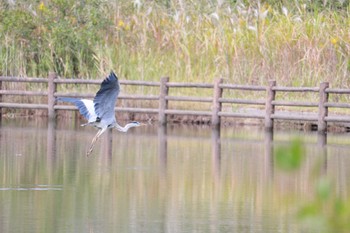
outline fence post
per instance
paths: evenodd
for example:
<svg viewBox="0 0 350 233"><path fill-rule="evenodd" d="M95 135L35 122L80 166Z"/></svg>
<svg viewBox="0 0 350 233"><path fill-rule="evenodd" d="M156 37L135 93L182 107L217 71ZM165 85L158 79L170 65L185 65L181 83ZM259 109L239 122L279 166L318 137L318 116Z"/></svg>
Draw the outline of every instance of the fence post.
<svg viewBox="0 0 350 233"><path fill-rule="evenodd" d="M158 118L160 126L161 125L165 125L167 122L167 117L165 113L165 111L168 107L168 100L165 98L168 96L169 88L168 89L167 84L169 81L169 77L162 77L160 81L160 87L159 106L159 114Z"/></svg>
<svg viewBox="0 0 350 233"><path fill-rule="evenodd" d="M276 91L272 89L276 86L276 81L274 80L270 80L267 87L266 92L267 90L267 97L265 107L266 112L265 113L265 129L268 130L272 131L274 126L274 121L271 116L274 114L275 110L275 108L273 104L272 103L275 99Z"/></svg>
<svg viewBox="0 0 350 233"><path fill-rule="evenodd" d="M214 94L213 99L212 114L212 118L211 122L213 127L219 127L220 125L221 117L220 119L219 113L222 109L222 105L220 101L219 100L222 96L222 89L219 85L223 82L223 79L221 78L214 80Z"/></svg>
<svg viewBox="0 0 350 233"><path fill-rule="evenodd" d="M318 125L318 131L321 132L325 132L327 129L327 122L325 121L325 117L327 117L328 113L328 108L326 105L326 104L328 101L328 94L325 90L329 87L329 83L327 82L322 82L321 84L320 82L319 95L319 102Z"/></svg>
<svg viewBox="0 0 350 233"><path fill-rule="evenodd" d="M55 120L56 118L56 113L54 108L55 106L55 97L54 95L56 91L56 83L53 81L55 80L57 76L56 73L52 72L49 73L48 82L48 118L51 120Z"/></svg>

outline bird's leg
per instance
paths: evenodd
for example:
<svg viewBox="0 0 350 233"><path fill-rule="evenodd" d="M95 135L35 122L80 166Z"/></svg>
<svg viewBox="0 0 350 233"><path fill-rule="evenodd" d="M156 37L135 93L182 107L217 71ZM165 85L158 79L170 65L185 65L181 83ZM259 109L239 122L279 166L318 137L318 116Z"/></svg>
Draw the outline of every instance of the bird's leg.
<svg viewBox="0 0 350 233"><path fill-rule="evenodd" d="M95 142L97 141L97 137L98 133L102 130L99 130L98 132L94 137L92 141L88 152L87 152L86 156L89 156L93 150Z"/></svg>
<svg viewBox="0 0 350 233"><path fill-rule="evenodd" d="M86 155L87 156L89 156L93 150L95 144L100 136L104 133L107 128L102 128L104 129L100 129L94 137L91 143L89 150Z"/></svg>

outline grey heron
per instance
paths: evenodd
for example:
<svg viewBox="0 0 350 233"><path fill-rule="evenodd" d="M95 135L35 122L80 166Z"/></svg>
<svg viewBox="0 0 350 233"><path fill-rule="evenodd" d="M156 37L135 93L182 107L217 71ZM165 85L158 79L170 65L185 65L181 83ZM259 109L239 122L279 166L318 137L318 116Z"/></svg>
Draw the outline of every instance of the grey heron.
<svg viewBox="0 0 350 233"><path fill-rule="evenodd" d="M93 100L75 98L65 97L60 97L56 99L60 101L69 102L75 104L79 111L79 112L89 121L81 126L91 125L99 129L92 141L88 153L87 151L87 156L89 156L93 149L96 142L103 133L109 128L115 128L119 131L123 132L127 132L130 128L135 127L141 126L141 123L134 121L127 124L124 127L118 124L115 117L115 112L114 110L117 98L120 91L120 87L119 83L118 78L112 70L109 76L104 79L99 90L96 94Z"/></svg>

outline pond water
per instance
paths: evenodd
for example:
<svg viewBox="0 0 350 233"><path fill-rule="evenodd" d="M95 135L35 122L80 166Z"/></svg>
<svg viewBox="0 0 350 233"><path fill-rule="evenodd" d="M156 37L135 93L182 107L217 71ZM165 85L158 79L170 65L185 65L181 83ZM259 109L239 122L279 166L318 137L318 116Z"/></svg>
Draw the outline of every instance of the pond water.
<svg viewBox="0 0 350 233"><path fill-rule="evenodd" d="M222 128L220 132L207 127L170 125L166 128L150 125L132 129L126 134L115 131L102 135L90 157L85 156L96 130L92 128L81 127L76 123L60 121L57 126L50 123L27 120L5 119L0 128L0 232L153 232L300 232L300 225L296 217L299 207L313 198L315 166L320 166L320 173L332 178L337 196L344 197L349 196L350 178L349 134L328 135L328 146L323 145L324 139L315 133L295 132L276 132L273 136L255 127L249 128ZM294 172L283 172L276 167L272 154L272 146L287 144L295 137L300 137L306 144L306 159L301 169Z"/></svg>

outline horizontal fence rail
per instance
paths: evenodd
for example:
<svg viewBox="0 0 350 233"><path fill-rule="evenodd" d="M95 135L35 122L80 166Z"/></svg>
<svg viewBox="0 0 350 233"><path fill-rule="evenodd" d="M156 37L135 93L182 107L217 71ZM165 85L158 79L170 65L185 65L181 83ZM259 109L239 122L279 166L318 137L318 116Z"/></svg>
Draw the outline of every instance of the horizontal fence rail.
<svg viewBox="0 0 350 233"><path fill-rule="evenodd" d="M167 116L172 115L184 115L201 116L209 118L213 126L219 126L223 117L230 118L250 118L264 120L266 129L273 129L274 124L274 120L293 121L304 121L317 123L318 131L327 131L327 122L344 123L350 123L350 117L345 115L328 115L329 108L333 108L350 109L350 103L334 102L329 102L329 96L334 94L339 95L350 95L350 89L329 88L329 82L322 82L319 87L289 87L277 86L276 81L269 81L267 86L239 85L223 83L223 79L216 79L213 84L203 83L185 83L169 82L169 77L164 77L158 82L124 80L120 80L120 85L128 86L154 87L158 90L156 94L150 95L135 94L131 95L121 93L118 99L125 100L139 101L142 100L155 101L159 104L157 108L141 107L115 107L115 110L120 112L157 114L160 124L166 124L168 121ZM58 78L55 73L50 73L48 78L36 78L8 77L0 76L0 108L33 109L47 110L49 119L55 119L58 110L62 110L77 111L76 107L72 105L67 105L57 104L56 97L94 98L95 93L69 93L56 91L60 85L82 84L87 85L100 85L101 80L76 79L68 79ZM196 96L175 96L169 94L170 90L178 88L189 88L196 89L192 92L195 93L202 89L207 89L212 90L212 95L204 97ZM4 82L23 83L40 83L47 86L45 90L21 90L5 89ZM4 96L36 96L45 98L45 103L11 103L2 101ZM169 102L191 102L197 104L205 103L211 105L210 109L204 110L193 110L189 109L183 110L175 108L169 108ZM297 101L289 101L277 98L277 94L285 94L290 92L297 93L312 93L316 96L313 100ZM254 94L261 93L264 95L262 99L251 99L224 97L224 96L231 91L242 93L249 92ZM285 108L287 107L298 107L297 112L276 111L276 108ZM256 107L251 111L246 107L239 108L236 110L231 106L248 106ZM312 113L302 111L301 108L310 108L315 109ZM229 106L229 110L225 109L224 106Z"/></svg>

